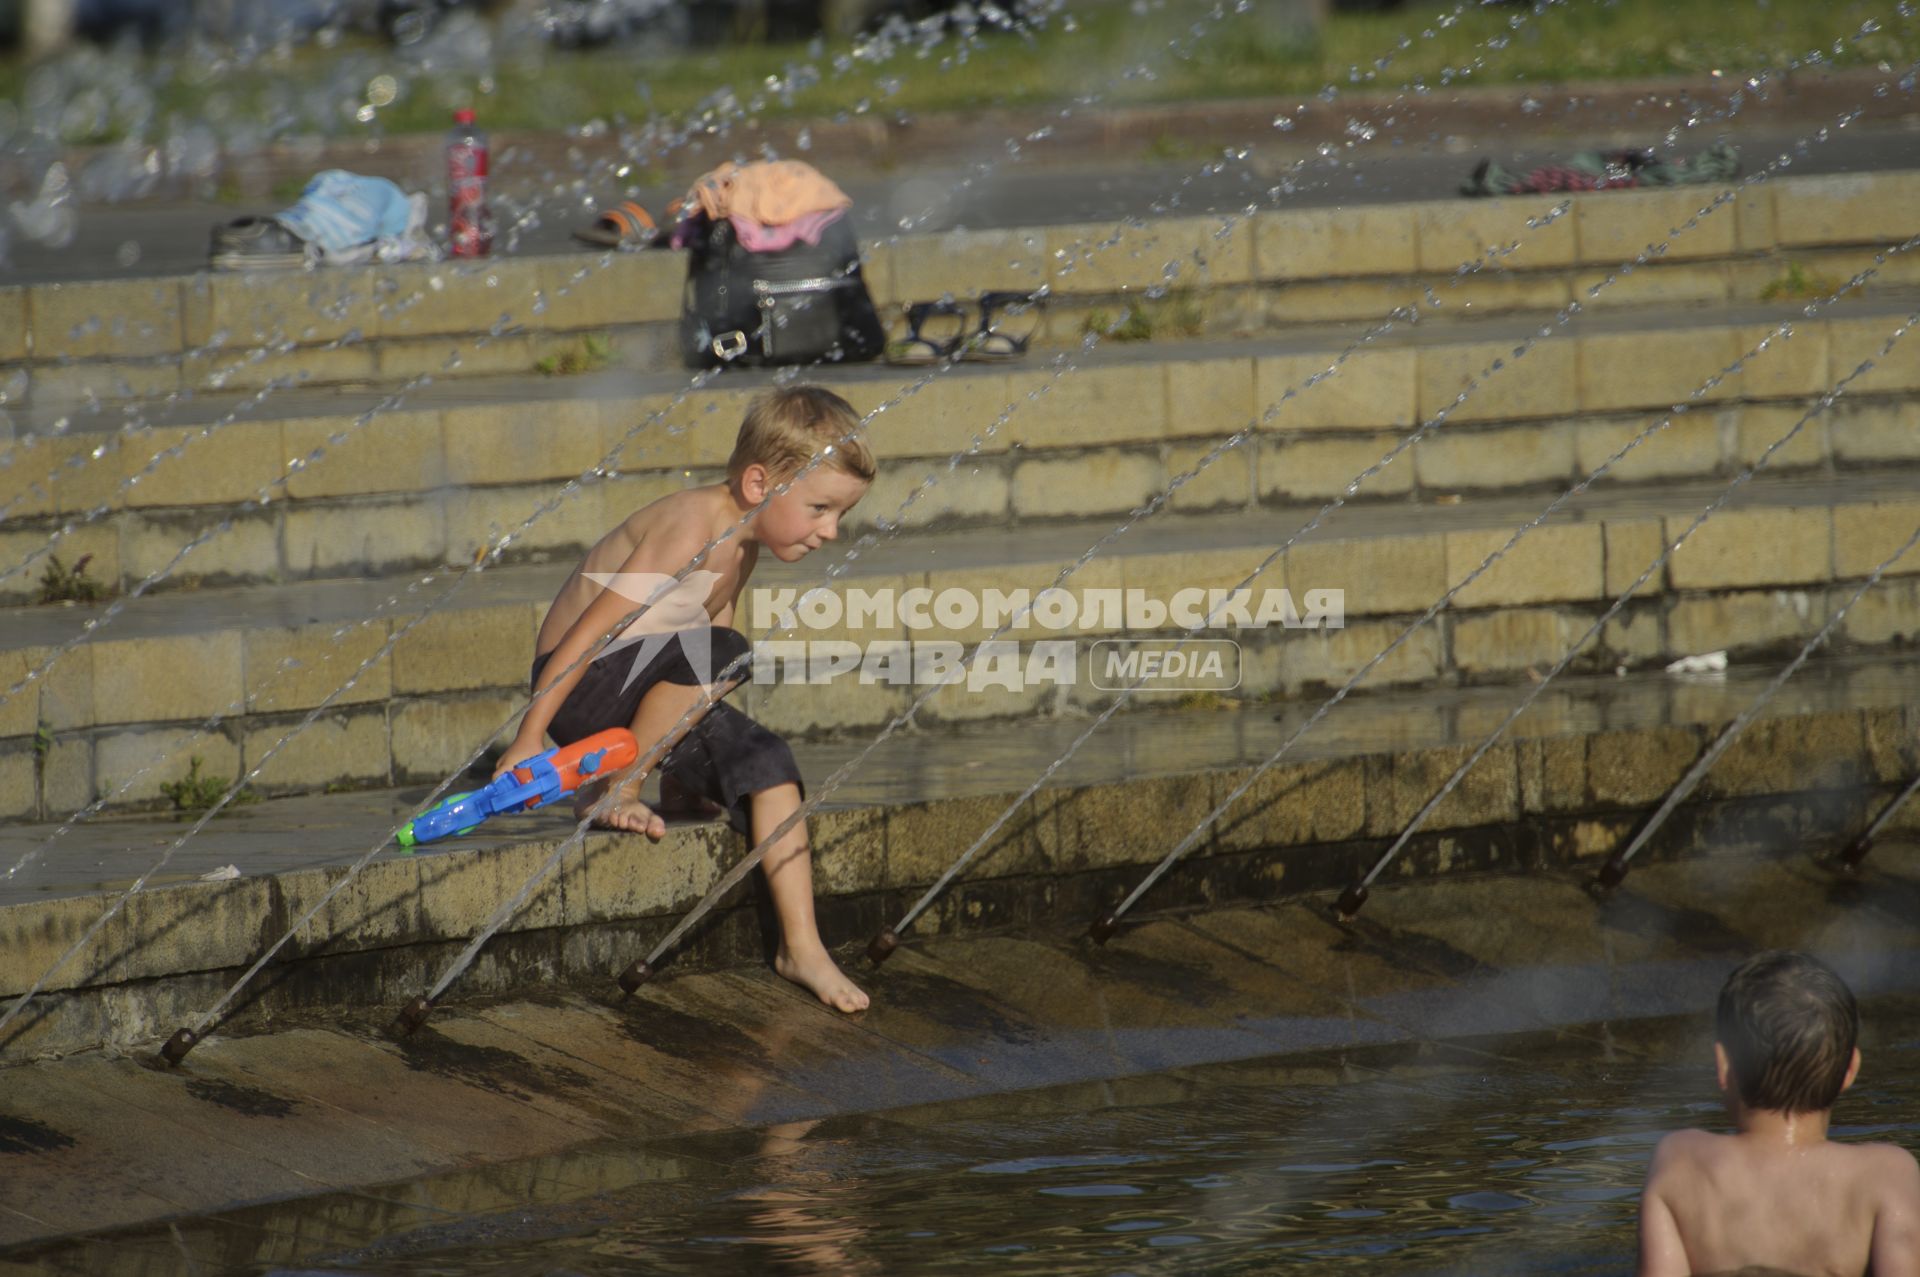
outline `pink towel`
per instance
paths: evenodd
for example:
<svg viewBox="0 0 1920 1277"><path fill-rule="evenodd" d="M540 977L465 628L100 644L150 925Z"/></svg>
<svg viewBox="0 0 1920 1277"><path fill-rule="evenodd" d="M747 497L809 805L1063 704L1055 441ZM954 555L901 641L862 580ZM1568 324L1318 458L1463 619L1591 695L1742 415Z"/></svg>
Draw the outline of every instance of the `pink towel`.
<svg viewBox="0 0 1920 1277"><path fill-rule="evenodd" d="M698 179L684 198L687 211L702 211L713 221L740 213L767 227L790 223L807 214L849 207L852 201L832 182L804 161L786 160L737 165L728 161Z"/></svg>
<svg viewBox="0 0 1920 1277"><path fill-rule="evenodd" d="M801 241L813 246L818 244L825 229L845 214L844 207L804 215L798 219L779 225L764 225L743 214L733 214L730 219L739 243L751 252L770 252L785 249Z"/></svg>

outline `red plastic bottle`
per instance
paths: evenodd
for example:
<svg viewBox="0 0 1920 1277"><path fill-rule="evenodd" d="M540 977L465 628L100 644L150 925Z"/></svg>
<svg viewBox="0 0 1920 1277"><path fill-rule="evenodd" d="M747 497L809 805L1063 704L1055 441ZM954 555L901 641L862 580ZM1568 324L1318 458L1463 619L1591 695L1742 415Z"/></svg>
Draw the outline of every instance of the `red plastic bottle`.
<svg viewBox="0 0 1920 1277"><path fill-rule="evenodd" d="M490 253L492 226L485 192L490 158L487 135L475 126L475 112L468 107L455 111L455 126L448 136L446 150L448 169L449 239L451 256L464 258L483 257Z"/></svg>

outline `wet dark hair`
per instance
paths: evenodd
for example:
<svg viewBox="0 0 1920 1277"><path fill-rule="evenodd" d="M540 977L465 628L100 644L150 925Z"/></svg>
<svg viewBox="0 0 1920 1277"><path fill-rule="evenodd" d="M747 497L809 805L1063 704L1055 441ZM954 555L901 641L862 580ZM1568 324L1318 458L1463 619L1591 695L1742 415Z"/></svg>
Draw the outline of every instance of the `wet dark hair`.
<svg viewBox="0 0 1920 1277"><path fill-rule="evenodd" d="M1797 1113L1830 1110L1842 1089L1858 1036L1858 1013L1854 995L1830 968L1805 954L1772 950L1747 960L1729 976L1719 995L1716 1013L1716 1036L1727 1053L1740 1098L1748 1108Z"/></svg>

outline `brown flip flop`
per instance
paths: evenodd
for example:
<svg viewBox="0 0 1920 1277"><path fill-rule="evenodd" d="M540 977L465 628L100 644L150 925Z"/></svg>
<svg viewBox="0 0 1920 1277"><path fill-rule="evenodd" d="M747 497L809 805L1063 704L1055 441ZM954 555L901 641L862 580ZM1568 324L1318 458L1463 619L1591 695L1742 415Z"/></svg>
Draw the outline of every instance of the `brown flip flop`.
<svg viewBox="0 0 1920 1277"><path fill-rule="evenodd" d="M664 236L646 209L635 201L628 201L599 213L592 226L575 230L574 237L586 243L601 247L633 250L646 248L662 241Z"/></svg>

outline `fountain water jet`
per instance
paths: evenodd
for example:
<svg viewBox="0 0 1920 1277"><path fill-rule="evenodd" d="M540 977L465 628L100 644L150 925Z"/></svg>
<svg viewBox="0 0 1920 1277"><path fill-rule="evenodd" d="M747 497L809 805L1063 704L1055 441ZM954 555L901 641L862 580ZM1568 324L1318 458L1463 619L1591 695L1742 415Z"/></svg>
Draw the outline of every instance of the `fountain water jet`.
<svg viewBox="0 0 1920 1277"><path fill-rule="evenodd" d="M876 966L885 961L897 945L899 936L937 898L1012 815L1063 764L1146 682L1144 676L1122 690L1096 720L998 816L894 925L876 936L867 953ZM1646 428L1512 537L1366 664L1281 747L1281 755L1407 639L1507 552L1530 530L1546 520L1567 501L1584 491L1641 442L1672 422L1671 415ZM1091 923L1088 935L1103 945L1117 930L1119 918L1192 844L1182 844L1114 911ZM1345 492L1348 496L1407 447L1434 428L1480 384L1478 380L1454 403L1349 484ZM1806 309L1808 315L1845 297L1877 273L1886 259L1920 245L1920 236L1876 258L1876 265L1858 274L1830 296ZM1234 588L1243 589L1260 576L1288 548L1347 500L1345 495L1324 507L1309 523L1295 532ZM1748 359L1766 350L1775 337L1791 335L1791 320L1762 340L1755 348L1712 377L1688 397L1691 402L1711 392L1727 376L1739 371ZM1340 899L1339 913L1350 917L1366 901L1365 885L1349 887ZM1230 440L1211 453L1176 485L1194 476L1236 440ZM1664 251L1671 239L1647 251ZM1184 647L1191 635L1182 638L1175 647ZM1202 824L1202 828L1219 814L1218 810ZM1481 374L1484 378L1497 370L1490 368Z"/></svg>
<svg viewBox="0 0 1920 1277"><path fill-rule="evenodd" d="M290 939L307 925L311 920L353 877L364 866L387 845L397 831L397 826L395 831L390 831L387 838L369 848L367 852L349 866L345 874L333 884L304 916L293 924L273 945L268 948L240 978L236 981L213 1007L199 1017L193 1029L183 1029L181 1032L189 1036L180 1050L181 1057L191 1048L192 1043L198 1039L238 993ZM499 726L468 759L466 763L450 777L435 788L425 801L429 806L453 784L454 779L483 755L487 747L513 722L511 718ZM934 374L930 374L918 383L893 400L876 408L862 424L862 428L876 416L931 382ZM627 615L613 630L617 633L645 614L651 606L650 600ZM702 551L695 559L681 569L682 573L691 572L710 550L739 526L735 529L731 529L706 547ZM920 497L935 481L936 476L931 476L906 499L901 508L904 510ZM739 670L744 663L744 659L733 663L720 672L719 680L723 681ZM815 455L802 470L800 474L807 473L824 459L824 452ZM533 876L522 890L521 898L547 871L543 869ZM591 821L591 816L576 829L575 840L583 836ZM1010 407L995 424L991 429L997 429L1013 412L1014 408ZM593 659L594 652L590 651L582 656L577 664ZM497 928L511 913L511 909L502 914L500 920L493 925ZM696 706L683 716L682 723L700 706ZM363 666L363 670L381 655L377 654ZM616 454L624 445L625 441L615 448ZM661 590L670 589L671 585L662 585ZM476 952L479 946L477 942L473 947ZM780 490L784 491L787 485L782 485ZM529 520L539 515L537 511ZM1072 365L1064 365L1069 371ZM551 863L557 863L557 855ZM976 440L974 446L978 446L980 441ZM955 454L957 458L965 454ZM422 618L416 618L415 624ZM231 798L231 791L226 797ZM452 976L446 981L450 983ZM238 786L234 789L237 793ZM490 934L491 929L485 934ZM456 969L453 974L458 974ZM797 474L795 479L801 476ZM0 1025L5 1023L1 1020ZM500 548L504 548L504 543Z"/></svg>
<svg viewBox="0 0 1920 1277"><path fill-rule="evenodd" d="M106 500L79 520L81 525L90 524L111 513L114 498L133 486L165 460L179 456L190 446L209 437L221 426L229 423L242 409L236 408L234 413L203 428L195 434L152 458L141 472L124 480ZM0 582L30 567L34 562L47 555L63 536L73 530L74 524L69 524L57 530L48 543L29 554L26 560L12 568L0 573ZM255 407L275 390L294 384L291 380L276 379L242 407ZM711 131L710 129L690 129L674 144L657 153L663 157L692 138ZM63 465L77 468L104 454L98 448L88 453L69 458ZM382 314L397 313L423 298L424 294L417 291L407 302L395 305L382 305L379 309ZM351 341L361 340L357 332L319 347L323 351L337 348ZM575 273L570 284L558 291L564 296L572 287L590 274L592 268L584 267ZM979 39L978 28L969 27L961 37L963 43ZM609 267L617 256L613 252L601 255L599 266L603 269ZM277 340L281 346L291 350L294 341L283 334L276 338L269 338L270 343ZM206 346L207 351L224 348L224 335ZM511 335L498 325L492 336ZM269 346L263 345L256 350L254 359L266 352ZM37 671L22 682L22 686L45 671ZM18 686L0 697L0 701L18 691ZM486 269L483 265L467 268L473 272ZM475 350L487 343L483 340L475 343ZM386 411L391 405L384 405L374 412ZM197 352L189 351L185 357L189 359ZM243 366L235 363L234 368ZM363 419L358 425L366 424ZM454 360L459 358L457 351ZM123 427L122 434L128 429Z"/></svg>
<svg viewBox="0 0 1920 1277"><path fill-rule="evenodd" d="M754 868L764 856L770 845L788 832L832 792L903 723L910 722L920 706L940 689L935 688L917 697L902 714L895 717L861 752L835 772L794 814L782 822L732 867L715 885L647 955L643 961L629 968L620 979L622 986L630 992L691 927ZM1056 588L1109 542L1121 535L1142 517L1153 512L1170 494L1170 489L1106 535L1074 563L1061 571L1050 588ZM1691 228L1734 196L1735 192L1729 191L1702 210L1675 232L1675 237ZM989 643L1000 637L1030 610L1030 606L990 635ZM1633 264L1638 264L1665 250L1666 242L1643 251ZM1603 288L1631 269L1630 265L1611 274L1591 291ZM1104 919L1095 929L1106 929L1109 935L1120 910L1110 919ZM1129 904L1168 866L1164 865L1129 899ZM891 952L881 938L877 938L869 951ZM1477 381L1458 397L1455 407L1481 383ZM1516 359L1541 338L1533 338L1515 355ZM981 649L977 648L961 662L964 669ZM1569 316L1580 309L1579 303L1574 303L1562 314ZM1764 172L1742 183L1743 187L1766 177ZM1176 859L1189 843L1176 849L1169 861ZM1391 460L1391 455L1380 463L1380 466ZM1488 372L1499 370L1497 366Z"/></svg>
<svg viewBox="0 0 1920 1277"><path fill-rule="evenodd" d="M1717 759L1736 740L1770 700L1828 638L1850 609L1880 580L1883 574L1920 542L1920 526L1905 541L1892 555L1881 561L1826 622L1748 706L1735 717L1674 786L1626 847L1609 857L1596 877L1597 886L1606 891L1619 886L1629 871L1632 860L1696 786Z"/></svg>
<svg viewBox="0 0 1920 1277"><path fill-rule="evenodd" d="M369 855L355 863L349 870L348 874L348 878L351 878L351 874L357 870L361 864L365 864L367 862L367 858L371 858L371 856L378 851L378 847L374 847ZM273 947L273 951L269 951L269 956L271 956L271 952L276 951L280 945L284 945L284 941L290 937L294 931L298 931L303 924L303 922L293 929L295 930L288 933L288 937L282 937L278 943ZM248 971L248 976L244 976L240 982L243 986L245 982L246 984L246 979L251 979L253 972L257 972L259 969L259 963L258 961L249 973ZM1516 246L1508 246L1503 250L1495 250L1489 255L1505 255L1505 253L1513 252L1513 248ZM447 780L447 782L442 783L434 793L434 797L438 797L451 781L452 780ZM1083 563L1085 563L1085 559L1089 559L1094 551L1098 551L1098 547L1100 547L1100 543L1096 543L1089 553L1090 554L1083 557ZM1561 211L1565 211L1565 205L1561 205L1561 209L1557 209L1553 215L1553 217L1557 217ZM524 895L524 891L526 891L526 889L530 889L530 885L532 885L532 881L529 882L519 895ZM804 816L804 810L810 810L810 808L803 808L803 812L797 812L797 819L800 816ZM344 885L344 881L347 879L342 879L342 883L336 883L336 887L334 887L334 892L340 885ZM1282 398L1290 398L1294 392L1289 392ZM209 1012L209 1018L215 1014L217 1014L217 1010L220 1008L215 1008L215 1012ZM1540 225L1540 223L1536 223L1536 221L1530 221L1529 225ZM238 984L235 990L228 993L228 997L232 997L232 993L238 989ZM1112 540L1112 536L1117 536L1117 531L1116 534L1110 534L1110 538L1106 538L1106 540ZM536 874L536 881L543 875L543 871L541 874ZM900 723L898 719L893 726L898 726L896 725ZM328 895L328 899L330 899L330 895L332 895L332 890ZM482 750L483 752L486 745L482 745ZM476 751L476 755L473 756L478 758L478 751ZM495 736L499 731L500 730L495 730ZM868 753L873 750L871 746ZM918 386L915 387L914 390L918 390ZM877 409L877 411L883 411L883 409ZM475 946L474 949L478 949L478 945ZM686 570L691 570L691 564L688 569ZM1551 217L1549 217L1548 221L1551 221ZM1327 374L1331 374L1330 370ZM927 380L931 380L931 378L927 378ZM908 394L912 394L912 392L908 392ZM866 757L866 755L862 755L862 757ZM468 760L468 762L472 762L472 760ZM484 935L482 935L482 939L484 939ZM951 367L948 364L947 367ZM922 384L926 384L923 381ZM225 999L222 1000L225 1002ZM1381 329L1384 330L1384 328ZM945 371L945 369L942 370ZM1308 383L1311 384L1311 382ZM882 406L885 407L885 405ZM1174 485L1177 486L1177 484ZM1168 491L1171 492L1171 490ZM1123 530L1123 528L1120 529ZM500 729L503 730L503 728ZM891 730L891 728L888 729ZM492 739L492 737L489 738ZM883 739L883 737L880 738ZM877 746L877 740L876 743ZM748 867L751 868L751 866ZM494 925L497 926L497 924ZM448 978L451 979L451 977ZM444 987L444 985L441 986Z"/></svg>
<svg viewBox="0 0 1920 1277"><path fill-rule="evenodd" d="M1891 819L1920 788L1920 775L1917 776L1889 801L1869 824L1835 859L1836 866L1847 875L1856 876L1880 833Z"/></svg>
<svg viewBox="0 0 1920 1277"><path fill-rule="evenodd" d="M1826 393L1786 433L1772 443L1755 462L1741 471L1716 500L1708 505L1679 536L1648 566L1573 645L1430 799L1358 884L1362 904L1365 890L1391 862L1441 802L1558 675L1568 667L1581 648L1603 628L1687 539L1733 496L1812 420L1832 406L1845 392L1846 385L1876 366L1920 319L1920 311L1914 311L1894 331L1876 357L1864 361Z"/></svg>

